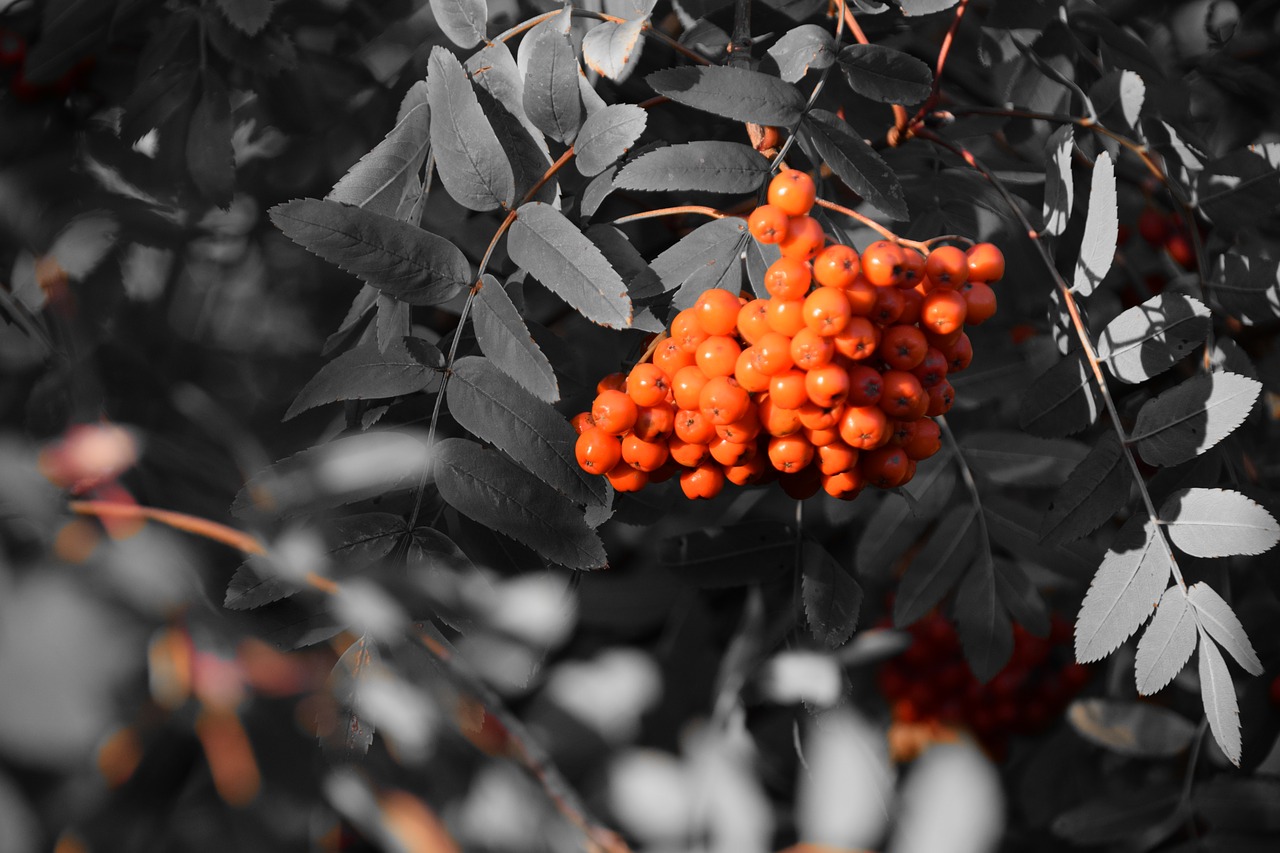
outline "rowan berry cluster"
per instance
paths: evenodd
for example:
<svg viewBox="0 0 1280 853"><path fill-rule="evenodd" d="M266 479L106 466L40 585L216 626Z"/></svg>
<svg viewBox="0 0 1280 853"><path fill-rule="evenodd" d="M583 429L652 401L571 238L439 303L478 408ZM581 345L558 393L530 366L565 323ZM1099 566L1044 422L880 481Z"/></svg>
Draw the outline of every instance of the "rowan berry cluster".
<svg viewBox="0 0 1280 853"><path fill-rule="evenodd" d="M966 251L949 245L922 252L885 239L871 244L860 256L851 246L828 242L819 221L809 215L817 193L807 174L787 169L770 182L767 202L749 215L749 230L760 243L778 245L781 255L763 275L768 298L751 298L720 289L707 290L692 307L678 313L647 359L625 374L611 374L600 381L591 411L574 416L577 461L585 471L607 476L617 491L634 491L677 474L688 498L713 498L728 483L742 486L776 480L788 495L802 500L822 490L837 498L852 499L865 487L894 488L911 480L917 463L940 450L940 430L932 418L950 410L955 392L946 377L969 366L973 351L963 325L982 323L996 312L996 297L989 284L1004 275L1004 258L995 245L979 244Z"/></svg>
<svg viewBox="0 0 1280 853"><path fill-rule="evenodd" d="M955 629L945 617L935 613L910 626L913 644L899 656L883 664L877 675L879 689L890 705L895 724L908 724L903 731L925 727L968 729L995 757L1003 754L1009 734L1033 734L1047 728L1086 684L1091 674L1086 666L1074 662L1071 624L1055 616L1048 637L1036 637L1019 625L1014 625L1014 647L1010 662L985 685L974 677L964 659Z"/></svg>

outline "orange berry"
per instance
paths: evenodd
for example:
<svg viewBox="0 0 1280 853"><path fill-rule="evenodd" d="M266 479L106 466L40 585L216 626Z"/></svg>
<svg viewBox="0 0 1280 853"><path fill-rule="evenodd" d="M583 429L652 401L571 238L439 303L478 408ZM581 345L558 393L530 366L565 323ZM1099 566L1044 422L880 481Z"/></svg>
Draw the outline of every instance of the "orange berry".
<svg viewBox="0 0 1280 853"><path fill-rule="evenodd" d="M978 325L991 318L997 310L997 301L995 292L989 285L980 281L970 281L960 288L960 292L966 302L966 313L964 322L968 325Z"/></svg>
<svg viewBox="0 0 1280 853"><path fill-rule="evenodd" d="M964 297L959 293L953 290L938 289L931 292L925 297L921 310L920 325L926 329L940 335L946 335L961 329L965 320L967 307Z"/></svg>
<svg viewBox="0 0 1280 853"><path fill-rule="evenodd" d="M694 354L699 344L710 335L702 327L697 315L693 309L689 308L679 312L671 322L671 336L686 353Z"/></svg>
<svg viewBox="0 0 1280 853"><path fill-rule="evenodd" d="M711 457L717 462L726 467L739 465L757 454L758 450L756 443L741 444L728 441L722 438L717 437L710 442L708 446Z"/></svg>
<svg viewBox="0 0 1280 853"><path fill-rule="evenodd" d="M881 338L881 331L872 321L864 317L853 317L842 331L832 339L837 351L848 359L859 360L867 359L875 353Z"/></svg>
<svg viewBox="0 0 1280 853"><path fill-rule="evenodd" d="M746 415L737 421L727 424L715 426L715 431L717 436L727 441L742 444L753 442L761 430L761 422L755 406L748 408Z"/></svg>
<svg viewBox="0 0 1280 853"><path fill-rule="evenodd" d="M737 317L741 307L738 296L726 290L719 288L711 288L700 295L693 308L699 324L709 336L725 336L733 334L736 329Z"/></svg>
<svg viewBox="0 0 1280 853"><path fill-rule="evenodd" d="M798 416L802 426L809 430L824 430L837 426L843 415L846 407L842 404L831 406L822 406L810 400L800 407L798 411Z"/></svg>
<svg viewBox="0 0 1280 853"><path fill-rule="evenodd" d="M750 232L760 243L769 244L776 244L785 236L789 217L785 211L773 205L766 204L754 209L748 220L748 227Z"/></svg>
<svg viewBox="0 0 1280 853"><path fill-rule="evenodd" d="M765 334L771 330L767 321L767 316L769 301L764 299L755 299L748 302L740 308L737 320L738 334L749 344L754 344Z"/></svg>
<svg viewBox="0 0 1280 853"><path fill-rule="evenodd" d="M945 334L941 334L933 331L921 324L921 328L925 333L930 346L945 351L956 343L964 332L962 328L958 328L951 332Z"/></svg>
<svg viewBox="0 0 1280 853"><path fill-rule="evenodd" d="M891 420L890 425L891 436L889 443L895 446L903 446L910 440L914 433L920 420L914 419L908 420Z"/></svg>
<svg viewBox="0 0 1280 853"><path fill-rule="evenodd" d="M686 442L677 437L673 437L668 444L670 458L679 465L688 468L696 468L709 458L709 449L706 443L694 443Z"/></svg>
<svg viewBox="0 0 1280 853"><path fill-rule="evenodd" d="M724 469L725 478L734 485L744 486L759 482L768 469L766 457L762 456L757 454L745 460L741 464L730 466Z"/></svg>
<svg viewBox="0 0 1280 853"><path fill-rule="evenodd" d="M925 272L931 282L938 288L957 288L967 282L969 273L967 257L964 251L954 246L941 246L931 251L925 263Z"/></svg>
<svg viewBox="0 0 1280 853"><path fill-rule="evenodd" d="M909 439L901 445L910 460L922 460L931 457L941 449L940 429L934 421L926 418L918 421Z"/></svg>
<svg viewBox="0 0 1280 853"><path fill-rule="evenodd" d="M879 406L888 415L895 418L908 419L922 417L929 406L929 393L925 391L918 378L906 371L898 370L890 370L882 374L882 393Z"/></svg>
<svg viewBox="0 0 1280 853"><path fill-rule="evenodd" d="M888 416L877 406L856 407L851 406L846 408L839 425L841 439L850 447L861 450L871 450L886 444L889 438Z"/></svg>
<svg viewBox="0 0 1280 853"><path fill-rule="evenodd" d="M925 258L917 250L907 247L900 247L903 255L903 271L898 287L905 289L913 289L925 279Z"/></svg>
<svg viewBox="0 0 1280 853"><path fill-rule="evenodd" d="M891 325L900 319L905 307L905 300L902 290L897 288L879 288L877 292L877 299L869 318L880 325L885 326Z"/></svg>
<svg viewBox="0 0 1280 853"><path fill-rule="evenodd" d="M826 493L835 498L845 500L852 500L864 489L865 483L859 470L855 468L851 470L822 476L822 488Z"/></svg>
<svg viewBox="0 0 1280 853"><path fill-rule="evenodd" d="M691 444L705 444L711 441L715 436L715 426L707 415L699 409L681 409L675 414L674 430L675 436L682 441Z"/></svg>
<svg viewBox="0 0 1280 853"><path fill-rule="evenodd" d="M871 243L862 253L861 258L862 273L871 284L878 287L890 287L898 285L902 280L905 261L903 250L897 244L884 240Z"/></svg>
<svg viewBox="0 0 1280 853"><path fill-rule="evenodd" d="M929 347L921 363L911 371L920 380L923 387L928 388L944 380L948 372L948 364L945 355L937 348Z"/></svg>
<svg viewBox="0 0 1280 853"><path fill-rule="evenodd" d="M818 288L806 297L803 304L804 321L808 327L823 337L833 337L845 328L853 315L851 306L844 290L824 286Z"/></svg>
<svg viewBox="0 0 1280 853"><path fill-rule="evenodd" d="M777 404L773 399L772 395L764 395L757 404L759 420L765 432L773 436L782 436L789 435L799 432L803 427L799 417L799 409L785 408Z"/></svg>
<svg viewBox="0 0 1280 853"><path fill-rule="evenodd" d="M792 369L773 376L770 382L769 393L775 404L786 409L797 409L809 400L805 382L805 372L797 369Z"/></svg>
<svg viewBox="0 0 1280 853"><path fill-rule="evenodd" d="M967 263L970 280L980 281L990 283L998 281L1003 277L1005 270L1005 259L1000 249L991 243L979 243L967 251Z"/></svg>
<svg viewBox="0 0 1280 853"><path fill-rule="evenodd" d="M764 284L767 291L772 297L783 300L802 299L808 291L812 282L812 275L809 264L798 258L784 256L773 262L766 270L764 277Z"/></svg>
<svg viewBox="0 0 1280 853"><path fill-rule="evenodd" d="M651 442L643 440L633 433L625 436L622 441L622 461L634 468L647 473L655 471L665 463L669 456L669 450L666 442L659 441Z"/></svg>
<svg viewBox="0 0 1280 853"><path fill-rule="evenodd" d="M591 410L592 419L597 427L612 435L619 435L631 429L639 412L634 400L621 390L604 390L596 397Z"/></svg>
<svg viewBox="0 0 1280 853"><path fill-rule="evenodd" d="M817 448L823 447L841 440L839 438L838 424L834 424L830 427L819 429L804 428L803 432L806 438Z"/></svg>
<svg viewBox="0 0 1280 853"><path fill-rule="evenodd" d="M924 333L914 326L904 325L893 325L884 330L879 349L881 356L890 367L899 370L912 370L922 362L929 349Z"/></svg>
<svg viewBox="0 0 1280 853"><path fill-rule="evenodd" d="M973 356L973 350L969 337L962 333L949 345L940 348L947 361L949 374L965 370L971 363Z"/></svg>
<svg viewBox="0 0 1280 853"><path fill-rule="evenodd" d="M842 366L831 364L807 372L805 381L806 391L811 401L820 406L829 407L842 403L848 395L850 385L848 372Z"/></svg>
<svg viewBox="0 0 1280 853"><path fill-rule="evenodd" d="M872 285L864 278L861 277L845 288L845 294L850 303L852 315L866 317L870 315L874 309L879 289Z"/></svg>
<svg viewBox="0 0 1280 853"><path fill-rule="evenodd" d="M911 481L915 475L917 467L917 461L908 458L906 469L898 485L902 486Z"/></svg>
<svg viewBox="0 0 1280 853"><path fill-rule="evenodd" d="M758 392L767 390L771 377L760 370L760 354L758 348L754 346L746 349L741 352L735 364L734 377L745 390L750 393Z"/></svg>
<svg viewBox="0 0 1280 853"><path fill-rule="evenodd" d="M595 426L594 422L591 416L590 412L583 412L575 415L571 418L570 423L574 429L576 434L580 435L589 429Z"/></svg>
<svg viewBox="0 0 1280 853"><path fill-rule="evenodd" d="M844 289L853 283L860 276L861 266L857 252L851 247L840 244L832 244L823 249L813 260L813 277L823 286Z"/></svg>
<svg viewBox="0 0 1280 853"><path fill-rule="evenodd" d="M596 387L597 394L602 393L607 390L625 391L627 375L625 373L615 372L606 375L599 380Z"/></svg>
<svg viewBox="0 0 1280 853"><path fill-rule="evenodd" d="M726 335L714 335L706 339L698 346L695 356L696 366L709 378L732 375L735 369L737 360L742 348L735 339Z"/></svg>
<svg viewBox="0 0 1280 853"><path fill-rule="evenodd" d="M636 492L643 488L650 480L649 474L634 468L629 465L619 464L609 471L606 476L614 489L618 492Z"/></svg>
<svg viewBox="0 0 1280 853"><path fill-rule="evenodd" d="M878 405L882 395L883 387L883 378L880 372L865 365L854 365L848 369L849 389L846 402L851 406L871 406Z"/></svg>
<svg viewBox="0 0 1280 853"><path fill-rule="evenodd" d="M775 469L788 473L799 471L809 465L814 455L814 448L802 435L795 435L771 438L768 445L768 458Z"/></svg>
<svg viewBox="0 0 1280 853"><path fill-rule="evenodd" d="M825 234L820 223L810 216L795 216L790 219L787 235L778 245L783 255L805 261L812 260L825 245Z"/></svg>
<svg viewBox="0 0 1280 853"><path fill-rule="evenodd" d="M690 365L677 371L672 378L671 384L675 403L679 409L698 409L700 405L700 393L708 378L697 365Z"/></svg>
<svg viewBox="0 0 1280 853"><path fill-rule="evenodd" d="M771 330L791 338L801 329L805 328L804 311L804 301L800 299L788 300L782 300L774 298L770 300L767 316L767 321Z"/></svg>
<svg viewBox="0 0 1280 853"><path fill-rule="evenodd" d="M575 446L575 457L582 470L598 475L606 473L616 466L621 458L621 443L617 437L597 428L591 428L578 437Z"/></svg>
<svg viewBox="0 0 1280 853"><path fill-rule="evenodd" d="M638 407L637 418L632 429L633 434L646 441L656 441L670 436L674 430L675 412L672 406L664 400L655 406L643 407Z"/></svg>
<svg viewBox="0 0 1280 853"><path fill-rule="evenodd" d="M752 402L747 391L740 386L734 378L727 376L712 377L703 387L699 399L699 407L708 417L714 425L728 424L738 420L745 416Z"/></svg>
<svg viewBox="0 0 1280 853"><path fill-rule="evenodd" d="M931 417L936 417L946 414L951 408L954 402L954 390L950 383L945 380L927 390L927 405L924 413Z"/></svg>
<svg viewBox="0 0 1280 853"><path fill-rule="evenodd" d="M913 288L898 288L903 302L903 308L896 322L905 325L914 325L919 321L924 295Z"/></svg>
<svg viewBox="0 0 1280 853"><path fill-rule="evenodd" d="M832 337L824 337L810 328L806 327L798 332L789 342L789 353L793 364L804 370L811 370L830 364L836 352Z"/></svg>
<svg viewBox="0 0 1280 853"><path fill-rule="evenodd" d="M670 389L670 379L662 369L651 363L636 364L627 377L626 392L639 406L654 406L664 401Z"/></svg>
<svg viewBox="0 0 1280 853"><path fill-rule="evenodd" d="M767 193L768 204L778 208L790 217L797 217L808 213L816 199L816 186L808 174L795 169L786 169L779 172L770 182Z"/></svg>
<svg viewBox="0 0 1280 853"><path fill-rule="evenodd" d="M859 469L868 483L883 489L894 488L902 483L908 467L908 457L901 448L889 446L873 450L863 455L859 463Z"/></svg>
<svg viewBox="0 0 1280 853"><path fill-rule="evenodd" d="M659 343L653 354L652 362L666 373L668 377L673 377L678 370L694 363L693 355L685 351L674 338L668 338Z"/></svg>
<svg viewBox="0 0 1280 853"><path fill-rule="evenodd" d="M725 476L721 467L712 462L705 462L692 470L681 472L679 479L681 488L686 497L690 499L710 499L716 496L724 488Z"/></svg>
<svg viewBox="0 0 1280 853"><path fill-rule="evenodd" d="M831 475L851 470L858 464L859 451L838 440L837 441L818 447L816 451L819 467L823 474Z"/></svg>
<svg viewBox="0 0 1280 853"><path fill-rule="evenodd" d="M777 332L770 332L761 338L755 347L757 353L756 364L760 372L770 377L778 374L793 367L794 363L791 353L792 339Z"/></svg>

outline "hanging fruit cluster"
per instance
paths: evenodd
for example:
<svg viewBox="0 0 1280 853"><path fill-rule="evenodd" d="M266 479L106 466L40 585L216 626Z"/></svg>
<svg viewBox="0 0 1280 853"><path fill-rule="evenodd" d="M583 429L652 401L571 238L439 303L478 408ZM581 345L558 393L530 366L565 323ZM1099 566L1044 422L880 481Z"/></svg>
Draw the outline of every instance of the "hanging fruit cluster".
<svg viewBox="0 0 1280 853"><path fill-rule="evenodd" d="M835 498L852 499L867 485L891 489L911 480L917 463L940 450L940 430L932 418L950 410L954 390L946 377L969 366L973 351L963 326L979 324L995 314L997 298L989 285L1003 276L1005 260L997 247L980 243L967 251L944 245L926 253L883 239L858 252L843 244L827 244L821 224L808 214L816 200L815 185L806 173L786 169L770 182L767 202L749 216L750 231L760 243L777 244L782 255L763 276L768 298L749 299L719 288L706 291L693 306L677 314L647 360L601 380L591 411L574 416L577 460L584 470L608 477L617 491L634 491L677 474L688 498L712 498L728 483L742 486L777 480L788 495L802 500L824 490Z"/></svg>
<svg viewBox="0 0 1280 853"><path fill-rule="evenodd" d="M1089 668L1074 661L1071 624L1055 616L1048 637L1036 637L1019 625L1014 625L1014 647L1010 661L985 685L974 677L965 661L955 629L944 616L934 613L911 626L912 646L880 667L877 678L879 690L888 702L897 732L897 743L891 743L896 756L904 761L923 746L922 739L942 740L957 729L968 729L995 758L1003 756L1009 734L1032 734L1044 730L1056 720L1089 679Z"/></svg>

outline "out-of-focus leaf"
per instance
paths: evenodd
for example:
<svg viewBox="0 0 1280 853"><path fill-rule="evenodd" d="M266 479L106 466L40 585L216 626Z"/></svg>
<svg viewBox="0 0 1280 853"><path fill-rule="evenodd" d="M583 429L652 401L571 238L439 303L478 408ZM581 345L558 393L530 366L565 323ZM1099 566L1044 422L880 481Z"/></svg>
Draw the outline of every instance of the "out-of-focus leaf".
<svg viewBox="0 0 1280 853"><path fill-rule="evenodd" d="M1253 150L1241 149L1209 163L1198 176L1196 190L1199 209L1216 225L1234 229L1251 227L1274 216L1276 207L1280 202L1280 171L1261 154Z"/></svg>
<svg viewBox="0 0 1280 853"><path fill-rule="evenodd" d="M407 180L421 169L429 147L430 137L430 110L428 104L422 103L409 111L375 148L353 165L334 187L327 197L328 200L352 204L386 216L394 216L399 206Z"/></svg>
<svg viewBox="0 0 1280 853"><path fill-rule="evenodd" d="M273 11L273 0L216 0L219 8L233 26L250 36L254 36L264 28L270 19Z"/></svg>
<svg viewBox="0 0 1280 853"><path fill-rule="evenodd" d="M1057 574L1083 581L1092 576L1103 556L1103 550L1095 543L1087 539L1064 545L1041 542L1039 532L1043 519L1042 514L1023 501L1007 497L994 490L988 490L983 497L983 509L992 543L1027 562L1037 564Z"/></svg>
<svg viewBox="0 0 1280 853"><path fill-rule="evenodd" d="M954 744L938 744L927 750L913 765L901 792L901 809L894 823L895 829L887 848L888 853L936 853L942 849L952 853L984 853L998 848L1005 831L1005 800L998 771L974 743L962 741Z"/></svg>
<svg viewBox="0 0 1280 853"><path fill-rule="evenodd" d="M464 439L447 439L436 447L436 483L444 500L466 516L530 547L552 562L574 569L592 569L605 565L606 557L600 538L584 521L582 511L557 491L497 453Z"/></svg>
<svg viewBox="0 0 1280 853"><path fill-rule="evenodd" d="M549 403L559 401L559 390L556 375L547 358L533 338L506 290L495 278L486 273L476 300L474 310L474 323L477 340L482 351L494 365L539 399Z"/></svg>
<svg viewBox="0 0 1280 853"><path fill-rule="evenodd" d="M508 234L508 251L513 261L531 273L547 288L562 298L589 320L609 327L624 328L631 324L632 306L625 284L597 246L555 208L539 202L530 202L520 207Z"/></svg>
<svg viewBox="0 0 1280 853"><path fill-rule="evenodd" d="M578 170L585 176L591 177L599 174L629 151L644 131L647 121L647 112L634 104L614 104L592 114L584 121L575 142L575 163Z"/></svg>
<svg viewBox="0 0 1280 853"><path fill-rule="evenodd" d="M744 221L736 217L726 217L700 226L656 257L651 263L652 270L658 275L667 291L677 290L674 307L681 309L691 306L704 291L714 288L721 288L736 293L741 289L742 267L740 256L743 248L751 238Z"/></svg>
<svg viewBox="0 0 1280 853"><path fill-rule="evenodd" d="M203 75L204 83L200 99L192 113L186 143L187 164L193 181L202 194L218 207L227 208L231 203L235 187L235 171L230 100L225 84L218 74L211 72Z"/></svg>
<svg viewBox="0 0 1280 853"><path fill-rule="evenodd" d="M1138 383L1164 372L1205 341L1211 325L1209 309L1195 298L1173 293L1161 293L1141 304L1126 310L1109 323L1097 340L1098 357L1106 363L1114 376L1124 382Z"/></svg>
<svg viewBox="0 0 1280 853"><path fill-rule="evenodd" d="M91 55L108 30L108 25L116 5L93 0L51 0L43 4L39 39L28 49L22 69L23 78L35 85L53 85L77 63L86 56Z"/></svg>
<svg viewBox="0 0 1280 853"><path fill-rule="evenodd" d="M804 849L870 849L882 837L892 811L893 773L882 732L846 707L829 711L810 721L804 746L808 767L798 775L796 819L798 834Z"/></svg>
<svg viewBox="0 0 1280 853"><path fill-rule="evenodd" d="M925 546L912 560L901 580L895 599L893 618L895 627L904 627L913 623L926 614L955 584L969 566L979 544L977 540L976 513L971 505L963 504L952 508L941 520Z"/></svg>
<svg viewBox="0 0 1280 853"><path fill-rule="evenodd" d="M1181 803L1179 791L1169 785L1156 785L1109 792L1090 800L1058 816L1052 823L1053 834L1079 845L1099 845L1137 837L1147 839L1152 846L1167 837L1187 818Z"/></svg>
<svg viewBox="0 0 1280 853"><path fill-rule="evenodd" d="M1097 421L1099 407L1089 368L1079 354L1073 353L1060 361L1033 381L1023 397L1019 418L1021 428L1035 435L1046 437L1060 437L1077 433Z"/></svg>
<svg viewBox="0 0 1280 853"><path fill-rule="evenodd" d="M842 181L888 217L898 220L908 220L909 213L898 177L873 148L836 115L821 109L814 109L807 113L801 131L824 161Z"/></svg>
<svg viewBox="0 0 1280 853"><path fill-rule="evenodd" d="M1227 650L1246 671L1255 676L1263 674L1263 665L1254 650L1242 624L1230 606L1214 589L1203 582L1192 584L1187 593L1187 600L1195 611L1198 624L1220 645Z"/></svg>
<svg viewBox="0 0 1280 853"><path fill-rule="evenodd" d="M1193 740L1196 727L1194 723L1171 710L1142 702L1095 698L1077 700L1068 708L1067 719L1078 734L1089 741L1119 754L1147 758L1166 758L1174 756L1186 750Z"/></svg>
<svg viewBox="0 0 1280 853"><path fill-rule="evenodd" d="M956 480L956 470L949 457L940 459L935 457L929 465L921 467L917 476L909 485L916 497L915 507L905 498L886 494L867 521L857 543L854 562L861 576L883 581L890 577L896 564L911 545L915 543L933 520L945 509Z"/></svg>
<svg viewBox="0 0 1280 853"><path fill-rule="evenodd" d="M643 49L642 33L645 21L638 19L624 22L603 22L593 27L584 37L582 43L583 59L590 68L605 77L618 82L623 82L628 78L638 62Z"/></svg>
<svg viewBox="0 0 1280 853"><path fill-rule="evenodd" d="M828 67L835 60L834 39L826 29L814 24L804 24L789 30L766 51L777 63L781 79L790 83L798 82L811 70L818 70Z"/></svg>
<svg viewBox="0 0 1280 853"><path fill-rule="evenodd" d="M791 526L779 522L757 521L719 528L697 531L668 539L661 543L660 557L663 565L679 578L695 586L712 588L744 586L762 582L786 571L794 571L796 564L796 535Z"/></svg>
<svg viewBox="0 0 1280 853"><path fill-rule="evenodd" d="M995 562L995 576L996 590L1000 600L1013 618L1033 635L1041 637L1047 636L1051 627L1049 612L1043 599L1024 569L1012 561L997 558Z"/></svg>
<svg viewBox="0 0 1280 853"><path fill-rule="evenodd" d="M456 58L445 48L437 46L432 50L429 62L428 91L432 119L430 137L433 155L438 163L438 174L450 196L470 210L485 211L500 207L509 208L514 200L515 187L512 167L491 125L483 113L470 81Z"/></svg>
<svg viewBox="0 0 1280 853"><path fill-rule="evenodd" d="M320 727L318 734L325 748L340 754L365 755L372 743L375 729L364 713L361 698L363 683L381 663L381 656L375 642L367 636L362 636L347 648L334 667L330 679L334 696L344 713L331 728Z"/></svg>
<svg viewBox="0 0 1280 853"><path fill-rule="evenodd" d="M1280 265L1273 259L1241 255L1233 250L1220 257L1212 285L1211 294L1222 309L1246 325L1268 324L1280 316Z"/></svg>
<svg viewBox="0 0 1280 853"><path fill-rule="evenodd" d="M1072 290L1083 296L1089 296L1103 280L1111 268L1117 244L1118 234L1118 207L1114 167L1110 155L1105 151L1100 153L1095 161L1085 229L1073 282Z"/></svg>
<svg viewBox="0 0 1280 853"><path fill-rule="evenodd" d="M824 548L816 542L806 541L802 551L802 594L808 626L814 637L831 649L838 648L848 641L856 629L864 591L851 574Z"/></svg>
<svg viewBox="0 0 1280 853"><path fill-rule="evenodd" d="M1280 781L1273 774L1249 774L1223 773L1215 775L1196 786L1191 796L1193 808L1214 830L1213 835L1226 842L1200 848L1210 853L1264 853L1270 848L1265 845L1274 846L1275 834L1280 828L1280 813L1274 805L1280 801ZM1228 833L1258 833L1253 837Z"/></svg>
<svg viewBox="0 0 1280 853"><path fill-rule="evenodd" d="M1013 651L1013 638L1012 627L999 595L995 563L991 560L989 548L979 547L979 558L967 571L959 586L956 596L954 613L965 657L974 676L984 684L997 674L1009 660Z"/></svg>
<svg viewBox="0 0 1280 853"><path fill-rule="evenodd" d="M303 388L282 419L289 420L310 408L344 400L384 399L438 388L444 367L444 358L440 351L424 340L413 338L400 338L391 342L384 352L373 339L342 354L325 365Z"/></svg>
<svg viewBox="0 0 1280 853"><path fill-rule="evenodd" d="M526 115L539 129L552 138L567 144L573 141L582 122L583 108L578 87L578 65L573 48L567 36L552 28L535 29L527 38L536 39L529 48L529 62L526 70L523 104Z"/></svg>
<svg viewBox="0 0 1280 853"><path fill-rule="evenodd" d="M1054 440L1031 437L1013 430L989 430L966 436L961 443L963 453L973 469L996 483L1014 485L1052 486L1066 479L1068 472L1085 458L1088 451L1082 443L1068 440Z"/></svg>
<svg viewBox="0 0 1280 853"><path fill-rule="evenodd" d="M448 240L412 225L359 208L328 200L300 199L275 206L269 211L272 222L292 240L313 253L386 293L412 305L432 305L450 300L468 284L471 274L470 266L462 252Z"/></svg>
<svg viewBox="0 0 1280 853"><path fill-rule="evenodd" d="M1181 587L1175 584L1169 587L1162 596L1155 616L1139 641L1135 663L1135 676L1137 689L1140 695L1151 695L1159 691L1176 677L1190 658L1195 649L1197 633L1194 614Z"/></svg>
<svg viewBox="0 0 1280 853"><path fill-rule="evenodd" d="M1124 450L1114 432L1107 432L1094 446L1087 457L1076 466L1055 496L1041 528L1041 539L1048 542L1063 543L1074 541L1096 530L1126 505L1129 496L1131 475L1124 457Z"/></svg>
<svg viewBox="0 0 1280 853"><path fill-rule="evenodd" d="M1200 373L1147 401L1140 410L1130 437L1144 460L1152 465L1171 466L1190 460L1218 444L1240 425L1252 409L1262 389L1261 382L1237 374L1221 372L1209 374Z"/></svg>
<svg viewBox="0 0 1280 853"><path fill-rule="evenodd" d="M1077 620L1075 634L1076 659L1083 663L1099 660L1113 652L1149 618L1167 585L1172 567L1166 545L1154 521L1142 513L1131 518L1115 537L1084 598Z"/></svg>
<svg viewBox="0 0 1280 853"><path fill-rule="evenodd" d="M749 193L759 188L769 174L769 160L749 146L728 141L697 141L669 146L644 153L624 165L614 179L615 186L622 189L653 191L696 191L726 193Z"/></svg>
<svg viewBox="0 0 1280 853"><path fill-rule="evenodd" d="M1215 642L1201 628L1199 648L1199 676L1202 700L1211 731L1223 754L1234 764L1239 764L1242 746L1237 699L1234 685L1224 659Z"/></svg>
<svg viewBox="0 0 1280 853"><path fill-rule="evenodd" d="M805 98L796 87L768 74L730 66L692 66L667 69L650 74L646 80L655 91L685 105L736 121L778 126L793 126L800 117L805 104Z"/></svg>
<svg viewBox="0 0 1280 853"><path fill-rule="evenodd" d="M584 472L575 460L576 433L567 420L548 404L534 396L484 358L472 356L460 359L455 363L447 391L448 410L460 426L502 450L543 481L579 504L605 504L607 500L604 478Z"/></svg>
<svg viewBox="0 0 1280 853"><path fill-rule="evenodd" d="M851 44L841 49L838 57L841 68L850 87L859 94L874 101L909 105L923 102L930 95L933 77L927 64L903 52L883 45L867 44Z"/></svg>
<svg viewBox="0 0 1280 853"><path fill-rule="evenodd" d="M1168 497L1160 509L1161 521L1174 545L1191 556L1212 558L1236 555L1257 555L1269 550L1280 540L1280 527L1266 509L1238 492L1220 489L1191 488L1177 491Z"/></svg>
<svg viewBox="0 0 1280 853"><path fill-rule="evenodd" d="M488 13L486 0L430 0L430 6L437 24L447 37L461 48L472 48L485 38Z"/></svg>

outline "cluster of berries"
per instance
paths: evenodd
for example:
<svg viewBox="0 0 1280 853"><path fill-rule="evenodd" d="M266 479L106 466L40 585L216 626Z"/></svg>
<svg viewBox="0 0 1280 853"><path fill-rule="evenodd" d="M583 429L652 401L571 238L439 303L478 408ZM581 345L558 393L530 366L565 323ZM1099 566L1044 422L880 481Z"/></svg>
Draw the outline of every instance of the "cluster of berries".
<svg viewBox="0 0 1280 853"><path fill-rule="evenodd" d="M1003 755L1009 734L1033 734L1048 728L1090 679L1088 667L1074 662L1071 624L1055 615L1048 637L1036 637L1017 624L1014 628L1014 649L1009 663L985 685L974 678L964 659L955 629L945 617L935 613L910 626L913 644L900 655L883 664L877 675L879 689L890 705L895 725L904 735L932 731L943 734L961 728L969 730L995 758Z"/></svg>
<svg viewBox="0 0 1280 853"><path fill-rule="evenodd" d="M608 477L617 491L633 491L676 474L687 498L712 498L729 482L739 486L777 480L788 495L802 500L824 490L833 497L852 500L866 485L892 489L911 480L917 463L940 450L940 431L932 419L950 410L954 392L947 376L968 367L973 351L963 326L981 323L994 314L997 300L989 284L1004 275L1004 258L996 246L980 243L967 251L946 245L924 253L891 241L877 241L859 255L851 246L827 243L821 224L809 214L816 197L814 182L804 172L784 170L769 185L767 202L749 216L750 231L759 242L778 245L781 255L763 276L769 298L750 298L719 289L706 290L692 307L678 313L652 349L652 359L601 380L591 410L574 416L577 460L584 470Z"/></svg>
<svg viewBox="0 0 1280 853"><path fill-rule="evenodd" d="M1191 237L1182 219L1175 213L1164 214L1154 208L1148 207L1141 214L1137 223L1138 232L1144 241L1157 250L1163 248L1172 260L1184 270L1192 270L1197 265Z"/></svg>

